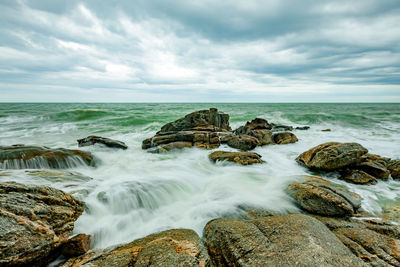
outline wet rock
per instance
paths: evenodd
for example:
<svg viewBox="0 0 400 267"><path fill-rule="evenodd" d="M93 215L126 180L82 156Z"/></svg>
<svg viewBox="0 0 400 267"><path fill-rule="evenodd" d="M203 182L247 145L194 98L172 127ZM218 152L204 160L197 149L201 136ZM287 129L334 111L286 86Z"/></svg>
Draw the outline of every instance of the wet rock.
<svg viewBox="0 0 400 267"><path fill-rule="evenodd" d="M242 134L240 135L233 135L227 142L227 144L231 147L245 151L251 150L258 146L259 145L259 141L255 137L247 135Z"/></svg>
<svg viewBox="0 0 400 267"><path fill-rule="evenodd" d="M298 141L297 137L292 133L288 132L281 132L279 133L275 133L272 137L274 143L279 144L285 144L294 143Z"/></svg>
<svg viewBox="0 0 400 267"><path fill-rule="evenodd" d="M344 180L347 182L355 184L372 185L377 183L377 179L376 178L361 170L353 169L346 169L346 170L342 172L340 177L338 178Z"/></svg>
<svg viewBox="0 0 400 267"><path fill-rule="evenodd" d="M314 218L316 218L325 224L339 239L344 244L358 257L370 266L400 266L400 243L399 245L400 230L398 226L378 219L373 220L367 219L363 220L359 219L345 218L329 218L317 216Z"/></svg>
<svg viewBox="0 0 400 267"><path fill-rule="evenodd" d="M361 197L357 194L349 191L345 188L318 177L308 177L302 182L291 183L287 188L287 192L294 200L297 205L310 213L328 216L350 216L356 213L361 205Z"/></svg>
<svg viewBox="0 0 400 267"><path fill-rule="evenodd" d="M217 219L210 221L206 226L204 231L205 241L207 247L214 266L333 266L366 266L363 261L354 256L350 250L340 242L334 234L323 224L310 216L299 214L290 214L292 215L272 216L251 220Z"/></svg>
<svg viewBox="0 0 400 267"><path fill-rule="evenodd" d="M214 162L219 161L228 161L238 163L244 165L248 165L256 163L260 163L264 162L261 159L261 155L258 154L253 152L233 152L219 151L215 151L209 155L210 160Z"/></svg>
<svg viewBox="0 0 400 267"><path fill-rule="evenodd" d="M168 123L162 127L160 132L171 132L192 130L195 131L212 131L216 132L223 131L231 131L229 124L229 115L221 112L214 108L210 108L209 110L202 110L191 113L173 122Z"/></svg>
<svg viewBox="0 0 400 267"><path fill-rule="evenodd" d="M192 142L182 141L176 141L178 142L174 142L163 145L149 149L149 151L147 152L154 153L159 153L168 152L172 150L185 148L188 147L192 147L193 145L193 143Z"/></svg>
<svg viewBox="0 0 400 267"><path fill-rule="evenodd" d="M44 266L54 259L58 256L58 250L62 243L66 241L72 232L75 220L83 213L83 203L75 199L70 195L56 189L45 186L25 185L12 182L1 182L0 188L0 266Z"/></svg>
<svg viewBox="0 0 400 267"><path fill-rule="evenodd" d="M255 118L255 119L249 122L248 120L245 125L240 127L233 132L238 135L242 134L246 134L248 135L254 130L270 130L273 128L272 127L268 122L267 120L260 118Z"/></svg>
<svg viewBox="0 0 400 267"><path fill-rule="evenodd" d="M299 130L306 130L310 129L310 126L300 126L302 127L297 127L294 129Z"/></svg>
<svg viewBox="0 0 400 267"><path fill-rule="evenodd" d="M114 148L127 149L128 147L125 143L120 141L102 137L96 136L89 136L87 137L82 139L78 139L77 142L78 142L78 146L81 147L93 145L97 143L100 144L102 144L108 147Z"/></svg>
<svg viewBox="0 0 400 267"><path fill-rule="evenodd" d="M365 172L379 179L388 179L390 172L383 164L376 161L366 161L368 162L363 162L355 166L355 168L360 169Z"/></svg>
<svg viewBox="0 0 400 267"><path fill-rule="evenodd" d="M127 266L133 266L137 267L144 266L197 266L202 267L209 266L210 262L207 252L202 243L199 237L194 231L185 229L174 229L150 235L127 244L109 248L102 250L93 250L79 257L71 259L60 265L64 267L71 266L77 267L80 266L94 266L111 267L118 266L122 267Z"/></svg>
<svg viewBox="0 0 400 267"><path fill-rule="evenodd" d="M84 254L90 250L91 239L90 235L83 234L79 234L69 239L62 245L62 249L61 250L63 255L67 257L67 258L76 257Z"/></svg>
<svg viewBox="0 0 400 267"><path fill-rule="evenodd" d="M329 129L324 129L320 131L324 132L331 132L331 129L327 128Z"/></svg>
<svg viewBox="0 0 400 267"><path fill-rule="evenodd" d="M358 163L362 161L362 156L368 152L368 150L359 144L355 143L346 143L328 142L317 146L303 153L296 158L296 161L300 164L312 169L327 171L331 171L335 170L354 164Z"/></svg>
<svg viewBox="0 0 400 267"><path fill-rule="evenodd" d="M0 168L7 169L38 169L45 168L58 169L75 167L84 165L93 166L97 165L94 157L91 153L78 150L71 150L62 148L52 149L45 147L29 146L20 145L16 146L0 146Z"/></svg>
<svg viewBox="0 0 400 267"><path fill-rule="evenodd" d="M390 172L393 179L400 179L400 160L389 160L387 164L387 167Z"/></svg>
<svg viewBox="0 0 400 267"><path fill-rule="evenodd" d="M278 124L271 123L272 129L272 131L292 131L293 129L293 127L292 126L280 125L276 125Z"/></svg>
<svg viewBox="0 0 400 267"><path fill-rule="evenodd" d="M387 203L382 207L383 211L381 215L384 218L388 220L393 221L399 224L400 224L400 201L395 201Z"/></svg>

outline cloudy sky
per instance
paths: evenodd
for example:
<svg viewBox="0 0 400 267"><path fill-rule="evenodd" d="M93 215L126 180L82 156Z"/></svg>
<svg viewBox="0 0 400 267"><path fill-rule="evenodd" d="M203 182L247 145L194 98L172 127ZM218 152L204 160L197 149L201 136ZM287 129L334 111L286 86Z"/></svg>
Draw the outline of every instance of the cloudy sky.
<svg viewBox="0 0 400 267"><path fill-rule="evenodd" d="M69 1L46 0L0 0L0 102L228 102L400 102L400 0L313 1L305 0L218 0L107 0Z"/></svg>

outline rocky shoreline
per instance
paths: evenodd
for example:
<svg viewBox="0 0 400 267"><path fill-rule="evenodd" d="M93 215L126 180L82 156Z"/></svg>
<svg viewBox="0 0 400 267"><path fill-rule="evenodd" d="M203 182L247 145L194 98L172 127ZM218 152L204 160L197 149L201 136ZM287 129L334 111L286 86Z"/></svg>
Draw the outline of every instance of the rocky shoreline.
<svg viewBox="0 0 400 267"><path fill-rule="evenodd" d="M400 230L398 216L378 217L369 214L361 209L361 196L341 186L317 176L300 176L287 185L286 192L299 209L291 214L278 214L267 211L253 212L250 208L245 218L215 218L205 225L202 238L191 229L173 229L153 234L131 242L103 249L90 250L90 236L82 234L71 237L74 223L84 210L84 203L64 192L47 186L27 185L11 182L0 182L0 266L45 266L61 255L66 259L57 266L367 266L400 266ZM288 145L300 141L291 130L308 130L307 126L297 128L270 123L258 117L233 131L229 124L229 115L213 109L197 111L163 126L153 137L143 140L142 149L152 153L168 153L174 150L195 147L203 149L217 149L223 144L239 151L212 151L209 156L211 162L226 162L243 165L264 164L259 154L250 151L259 146ZM368 153L367 149L356 143L327 142L301 153L296 159L298 163L313 172L327 173L338 172L341 180L358 185L371 185L379 180L400 179L400 161ZM19 145L0 147L0 169L60 169L82 166L95 167L102 163L90 153L84 151ZM114 149L130 149L123 142L97 136L90 136L77 141L80 146L99 144Z"/></svg>

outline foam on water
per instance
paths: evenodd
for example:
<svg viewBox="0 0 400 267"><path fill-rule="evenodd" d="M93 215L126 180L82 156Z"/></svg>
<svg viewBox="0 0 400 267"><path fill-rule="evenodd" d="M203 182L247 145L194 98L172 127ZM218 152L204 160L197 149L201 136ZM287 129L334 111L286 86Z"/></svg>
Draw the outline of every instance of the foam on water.
<svg viewBox="0 0 400 267"><path fill-rule="evenodd" d="M6 174L0 176L1 181L11 180L27 183L51 185L71 193L86 203L85 213L75 223L75 233L88 233L94 236L94 246L98 248L130 241L154 232L172 228L194 228L201 236L204 225L210 220L217 217L242 217L248 208L262 208L283 213L296 208L284 191L288 183L305 175L313 174L297 164L294 159L301 153L321 143L331 141L360 143L373 153L393 158L400 158L399 111L399 106L369 104L365 106L343 105L338 108L334 105L304 104L295 105L235 104L73 104L41 106L41 111L32 104L29 108L23 106L13 106L14 110L25 110L33 116L48 118L43 120L13 121L0 122L0 145L7 145L20 143L53 147L77 148L76 139L95 134L123 141L129 146L129 150L115 150L96 145L82 149L91 152L103 162L98 168L75 166L60 178L52 180L55 174L33 173L17 170L6 170ZM294 131L300 142L286 145L258 147L253 151L259 153L267 163L242 167L231 163L211 163L207 157L212 151L195 148L188 148L167 154L150 154L140 148L142 140L151 136L164 124L193 111L214 106L230 115L233 129L256 117L263 117L274 123L296 126L310 125L310 131ZM381 203L400 199L400 182L389 180L370 186L352 185L337 179L338 174L319 174L363 196L362 208L374 214L381 212ZM0 106L0 120L12 116L13 108ZM221 146L218 150L234 151L231 147ZM332 132L320 132L329 127ZM48 114L60 114L53 117Z"/></svg>

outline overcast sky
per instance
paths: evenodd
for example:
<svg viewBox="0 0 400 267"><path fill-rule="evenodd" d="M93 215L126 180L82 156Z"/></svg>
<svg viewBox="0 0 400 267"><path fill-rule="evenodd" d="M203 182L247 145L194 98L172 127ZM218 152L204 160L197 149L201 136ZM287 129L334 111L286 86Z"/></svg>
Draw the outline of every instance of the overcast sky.
<svg viewBox="0 0 400 267"><path fill-rule="evenodd" d="M338 102L400 102L400 0L323 1L295 0L258 1L248 0L142 0L67 1L45 0L0 0L0 101L45 102Z"/></svg>

